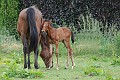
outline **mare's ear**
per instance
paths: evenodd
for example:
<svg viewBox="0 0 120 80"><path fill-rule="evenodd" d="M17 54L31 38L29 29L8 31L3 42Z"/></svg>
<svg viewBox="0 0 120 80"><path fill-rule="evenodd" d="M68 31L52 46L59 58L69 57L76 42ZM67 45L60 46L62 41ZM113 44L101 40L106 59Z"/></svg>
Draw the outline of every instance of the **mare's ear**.
<svg viewBox="0 0 120 80"><path fill-rule="evenodd" d="M43 25L46 20L47 19L43 19L42 23L42 27L43 29Z"/></svg>

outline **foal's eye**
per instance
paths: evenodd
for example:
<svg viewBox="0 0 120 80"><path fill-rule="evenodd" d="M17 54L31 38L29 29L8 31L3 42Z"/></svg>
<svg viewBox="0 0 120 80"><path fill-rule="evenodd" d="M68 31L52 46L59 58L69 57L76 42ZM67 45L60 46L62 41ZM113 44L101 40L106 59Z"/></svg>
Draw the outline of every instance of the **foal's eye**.
<svg viewBox="0 0 120 80"><path fill-rule="evenodd" d="M43 25L44 27L46 26L44 25Z"/></svg>

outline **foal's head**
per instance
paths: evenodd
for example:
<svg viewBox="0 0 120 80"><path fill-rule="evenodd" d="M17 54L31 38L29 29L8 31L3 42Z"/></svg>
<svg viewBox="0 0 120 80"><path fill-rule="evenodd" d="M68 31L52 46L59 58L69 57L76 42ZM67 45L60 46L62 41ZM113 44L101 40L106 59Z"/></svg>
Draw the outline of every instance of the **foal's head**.
<svg viewBox="0 0 120 80"><path fill-rule="evenodd" d="M46 19L43 23L42 30L42 32L47 32L49 29L51 25L51 21L47 20Z"/></svg>
<svg viewBox="0 0 120 80"><path fill-rule="evenodd" d="M47 33L51 26L51 21L47 20L43 20L45 21L43 22L41 31L43 36L44 36L44 39L47 35Z"/></svg>

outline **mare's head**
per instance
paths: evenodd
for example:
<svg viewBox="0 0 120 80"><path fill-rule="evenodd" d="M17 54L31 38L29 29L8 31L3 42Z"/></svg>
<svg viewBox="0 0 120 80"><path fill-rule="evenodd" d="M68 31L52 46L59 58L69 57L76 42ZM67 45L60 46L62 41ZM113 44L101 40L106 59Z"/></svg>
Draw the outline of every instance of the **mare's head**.
<svg viewBox="0 0 120 80"><path fill-rule="evenodd" d="M40 53L40 57L41 57L46 67L46 68L50 68L54 65L50 63L52 63L52 60L49 59L52 57L52 54L50 54L50 45L48 40L48 36L46 35L45 37L42 33L41 35L41 42L40 40L41 44L41 47L42 49Z"/></svg>

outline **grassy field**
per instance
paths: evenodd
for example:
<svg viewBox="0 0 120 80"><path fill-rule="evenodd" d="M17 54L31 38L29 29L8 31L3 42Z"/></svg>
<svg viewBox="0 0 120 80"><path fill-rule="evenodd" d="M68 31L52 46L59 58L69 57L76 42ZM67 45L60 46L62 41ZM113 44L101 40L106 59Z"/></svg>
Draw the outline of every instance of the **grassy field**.
<svg viewBox="0 0 120 80"><path fill-rule="evenodd" d="M67 57L66 50L62 44L60 44L59 51L60 52L59 57L59 70L56 70L56 60L55 53L53 58L54 60L54 67L50 70L46 70L45 66L42 60L39 55L39 69L37 70L34 69L33 64L33 53L31 53L31 65L32 69L28 70L29 69L23 69L23 59L22 44L19 42L15 41L11 41L10 39L5 39L6 41L2 40L5 42L1 42L0 49L0 80L40 80L120 80L120 60L119 56L115 55L113 49L113 45L111 44L106 43L106 44L102 42L103 39L101 38L102 40L97 40L97 38L93 40L91 39L88 41L84 39L81 38L80 41L78 38L75 44L72 44L72 46L74 53L75 63L76 65L74 69L72 71L71 66L71 61L68 69L65 69L64 70ZM78 36L82 36L82 33L81 35Z"/></svg>
<svg viewBox="0 0 120 80"><path fill-rule="evenodd" d="M71 66L67 69L63 69L65 68L65 65L66 57L60 57L59 60L59 64L60 70L56 70L55 65L56 65L56 61L54 56L54 67L50 70L46 70L44 64L40 58L39 56L39 67L41 67L37 70L34 69L33 64L33 58L31 64L32 69L29 70L27 69L24 70L23 67L23 55L19 55L13 54L12 53L8 54L0 53L1 58L0 61L0 73L1 79L10 79L17 80L15 79L22 80L27 80L25 79L32 80L40 79L43 80L82 80L101 80L119 80L120 78L120 63L118 64L113 64L113 58L105 57L106 56L94 55L87 55L75 56L75 60L76 66L72 71ZM34 55L30 56L33 57L33 56Z"/></svg>

